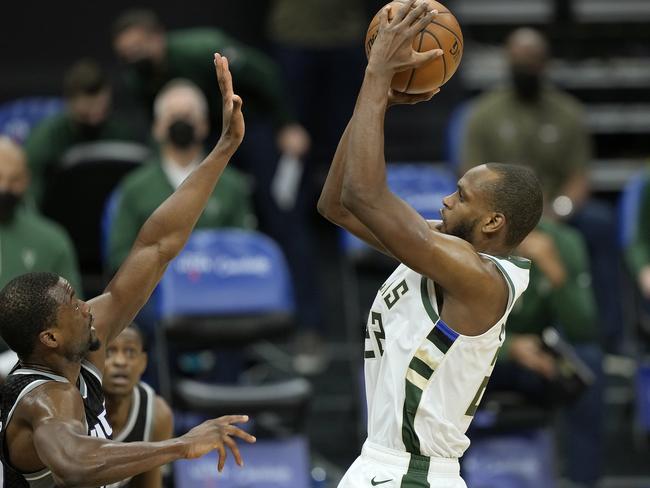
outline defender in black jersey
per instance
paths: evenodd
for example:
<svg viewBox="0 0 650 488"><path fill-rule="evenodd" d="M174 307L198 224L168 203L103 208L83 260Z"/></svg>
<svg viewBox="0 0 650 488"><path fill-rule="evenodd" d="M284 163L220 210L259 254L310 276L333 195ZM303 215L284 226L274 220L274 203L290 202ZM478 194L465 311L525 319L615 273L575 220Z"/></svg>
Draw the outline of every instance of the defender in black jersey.
<svg viewBox="0 0 650 488"><path fill-rule="evenodd" d="M113 439L120 442L160 441L169 439L173 432L173 418L171 410L165 401L153 391L149 385L140 381L147 364L147 356L142 335L135 325L130 325L107 347L103 386L109 423L113 429ZM162 476L160 468L156 468L126 480L110 485L110 488L122 488L135 485L140 488L160 488L162 484Z"/></svg>
<svg viewBox="0 0 650 488"><path fill-rule="evenodd" d="M149 297L170 262L182 249L205 206L223 170L244 137L244 124L240 98L234 94L227 60L216 53L214 61L223 102L223 129L219 141L213 150L185 181L153 214L144 224L130 253L102 295L87 302L80 300L67 280L49 273L32 273L16 277L0 291L0 334L19 358L18 365L7 378L0 394L0 488L52 488L56 486L102 486L129 478L175 460L199 457L214 449L219 451L219 469L223 468L227 446L239 464L243 464L233 436L253 443L255 438L231 424L248 421L247 416L228 416L205 422L179 438L157 442L118 442L110 440L111 428L107 422L101 385L107 345L130 323ZM178 148L178 158L185 157L182 148Z"/></svg>

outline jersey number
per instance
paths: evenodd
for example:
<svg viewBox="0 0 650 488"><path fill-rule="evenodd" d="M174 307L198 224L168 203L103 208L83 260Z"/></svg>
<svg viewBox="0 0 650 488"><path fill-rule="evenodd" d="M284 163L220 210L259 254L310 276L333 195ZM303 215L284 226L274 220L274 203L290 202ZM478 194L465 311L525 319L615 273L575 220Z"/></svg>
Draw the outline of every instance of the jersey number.
<svg viewBox="0 0 650 488"><path fill-rule="evenodd" d="M383 297L386 305L389 310L399 301L399 299L409 291L408 286L406 280L402 280L398 285L391 289L389 293Z"/></svg>

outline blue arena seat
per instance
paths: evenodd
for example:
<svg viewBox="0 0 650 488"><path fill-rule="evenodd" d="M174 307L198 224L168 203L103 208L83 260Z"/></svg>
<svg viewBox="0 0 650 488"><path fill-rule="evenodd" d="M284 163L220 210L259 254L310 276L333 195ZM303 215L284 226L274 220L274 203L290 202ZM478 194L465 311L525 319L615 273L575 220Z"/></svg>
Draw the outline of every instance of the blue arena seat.
<svg viewBox="0 0 650 488"><path fill-rule="evenodd" d="M254 446L246 446L247 468L251 468L251 459L260 468L272 458L278 477L264 486L283 488L308 486L307 443L302 434L305 411L311 392L311 384L302 378L276 377L260 382L238 382L234 384L217 384L213 381L178 375L170 360L174 353L193 353L239 348L288 331L293 326L294 304L292 286L285 258L275 242L259 232L239 229L195 230L183 250L169 266L156 292L159 320L157 331L161 392L170 399L175 412L192 412L209 418L241 411L253 415L257 437L266 436L269 440ZM183 487L197 486L197 471L202 486L214 486L214 475L203 471L206 459L183 462L174 467L176 486ZM228 476L219 478L219 487L252 486L233 469ZM294 460L269 457L269 452L281 453L286 451Z"/></svg>
<svg viewBox="0 0 650 488"><path fill-rule="evenodd" d="M44 118L63 111L64 107L64 100L58 97L31 97L29 98L23 98L8 102L0 105L0 134L8 136L17 142L21 144L25 141L32 129Z"/></svg>
<svg viewBox="0 0 650 488"><path fill-rule="evenodd" d="M412 163L394 163L387 165L387 181L390 189L412 206L426 219L434 220L440 218L439 210L442 206L442 198L456 190L456 179L452 172L445 168L438 167L430 163ZM341 235L341 243L345 254L354 260L362 260L368 257L368 253L373 252L363 242L344 230Z"/></svg>

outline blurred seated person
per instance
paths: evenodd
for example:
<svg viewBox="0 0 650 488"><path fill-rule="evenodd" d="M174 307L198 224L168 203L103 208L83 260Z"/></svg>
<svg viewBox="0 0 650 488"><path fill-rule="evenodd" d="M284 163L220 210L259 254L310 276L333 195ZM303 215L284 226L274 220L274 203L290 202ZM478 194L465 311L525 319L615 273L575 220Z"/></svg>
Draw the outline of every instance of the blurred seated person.
<svg viewBox="0 0 650 488"><path fill-rule="evenodd" d="M582 105L572 96L552 86L545 78L549 57L547 40L538 31L528 28L520 28L509 35L505 47L508 60L510 85L484 93L473 103L463 137L461 164L464 171L475 165L487 161L526 164L535 170L552 205L548 206L557 218L562 219L581 233L587 245L599 311L600 337L604 345L616 349L621 334L622 314L620 299L612 290L612 285L620 282L614 213L608 204L589 198L588 165L592 158L592 147Z"/></svg>
<svg viewBox="0 0 650 488"><path fill-rule="evenodd" d="M108 140L135 141L137 136L128 121L112 113L111 86L105 73L95 61L88 59L83 59L74 64L65 74L63 82L63 93L66 104L66 110L43 120L32 131L25 143L25 149L32 178L32 186L30 193L39 205L42 197L48 166L58 164L65 153L72 147L79 144Z"/></svg>
<svg viewBox="0 0 650 488"><path fill-rule="evenodd" d="M175 190L200 162L204 157L204 143L209 131L207 102L201 90L189 80L173 80L160 91L155 101L152 133L159 146L159 155L125 177L116 190L120 194L115 217L110 228L108 254L110 270L116 270L126 257L137 236L138 231L149 215ZM196 226L197 229L231 227L252 228L255 224L247 181L236 169L226 167L207 205Z"/></svg>
<svg viewBox="0 0 650 488"><path fill-rule="evenodd" d="M563 407L565 425L563 431L566 464L565 475L579 486L594 486L599 476L602 437L602 354L598 341L597 311L592 289L585 243L579 233L565 224L544 217L538 226L522 243L516 253L532 260L529 286L513 310L508 321L505 341L490 381L486 395L496 391L514 391L522 394L527 403L544 408ZM541 334L548 326L558 329L566 342L573 346L578 357L593 371L597 379L576 400L573 392L566 392L560 385L560 361L543 345Z"/></svg>
<svg viewBox="0 0 650 488"><path fill-rule="evenodd" d="M44 271L56 273L65 278L78 290L82 289L78 267L73 245L65 230L56 223L42 216L24 204L25 196L29 186L29 175L23 150L9 138L0 136L0 289L14 278L28 272ZM4 342L0 340L0 350L6 350Z"/></svg>
<svg viewBox="0 0 650 488"><path fill-rule="evenodd" d="M220 52L228 58L233 78L247 102L247 125L249 118L253 121L261 117L270 119L277 131L277 142L280 152L299 157L305 153L309 146L309 136L288 110L280 71L274 62L263 53L245 45L228 36L225 32L215 28L195 28L167 32L159 18L153 11L144 9L132 9L122 13L113 24L113 46L118 58L125 64L124 83L135 101L150 113L155 98L161 88L173 78L186 78L195 83L206 94L213 133L220 131L221 100L218 91L214 90L214 73L211 66L204 61L211 58L214 52Z"/></svg>
<svg viewBox="0 0 650 488"><path fill-rule="evenodd" d="M628 266L636 280L642 297L645 312L650 318L650 173L647 173L645 182L642 191L638 216L636 224L636 230L634 234L632 242L626 251L626 258Z"/></svg>
<svg viewBox="0 0 650 488"><path fill-rule="evenodd" d="M115 53L124 66L123 85L131 100L149 113L154 109L154 99L165 84L175 78L188 79L197 85L206 97L211 128L209 137L215 137L221 131L221 100L215 84L213 67L204 59L210 59L216 50L226 56L239 94L246 100L246 136L233 159L233 165L251 176L255 210L260 229L279 243L288 261L295 287L298 329L296 352L302 372L322 369L323 316L321 309L318 279L314 280L314 271L319 269L311 236L311 217L315 205L302 203L303 169L302 162L310 148L310 136L291 111L288 96L279 67L270 57L238 41L217 28L198 28L167 31L157 15L152 10L134 9L123 12L114 22L112 42Z"/></svg>
<svg viewBox="0 0 650 488"><path fill-rule="evenodd" d="M157 395L150 386L140 380L148 361L143 335L134 324L125 329L108 346L106 350L105 368L102 385L104 391L107 415L107 419L113 430L113 439L120 442L160 441L170 439L173 433L173 418L172 411L164 399ZM110 485L106 488L162 488L161 468L155 468L130 479Z"/></svg>

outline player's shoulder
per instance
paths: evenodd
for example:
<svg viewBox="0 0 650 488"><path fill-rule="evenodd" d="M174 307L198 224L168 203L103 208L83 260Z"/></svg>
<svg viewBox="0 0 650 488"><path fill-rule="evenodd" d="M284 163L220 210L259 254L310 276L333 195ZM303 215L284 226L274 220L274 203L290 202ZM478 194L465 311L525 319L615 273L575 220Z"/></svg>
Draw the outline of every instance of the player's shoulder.
<svg viewBox="0 0 650 488"><path fill-rule="evenodd" d="M31 142L41 142L46 139L57 137L60 137L62 131L66 130L69 126L69 115L64 111L59 113L53 114L44 118L33 128L28 137L26 143L29 146Z"/></svg>
<svg viewBox="0 0 650 488"><path fill-rule="evenodd" d="M30 423L38 422L47 418L56 417L83 418L84 412L83 400L79 391L75 386L68 382L58 381L45 381L21 397L15 408L14 416Z"/></svg>
<svg viewBox="0 0 650 488"><path fill-rule="evenodd" d="M167 402L160 395L155 395L154 399L153 416L153 425L152 440L164 440L171 437L173 434L173 411Z"/></svg>

